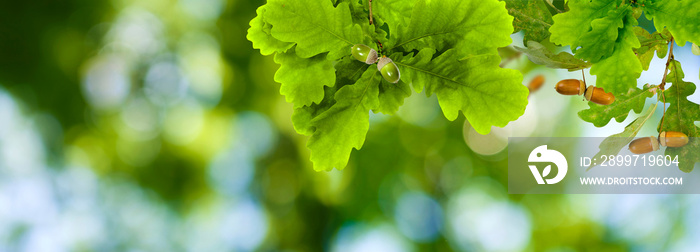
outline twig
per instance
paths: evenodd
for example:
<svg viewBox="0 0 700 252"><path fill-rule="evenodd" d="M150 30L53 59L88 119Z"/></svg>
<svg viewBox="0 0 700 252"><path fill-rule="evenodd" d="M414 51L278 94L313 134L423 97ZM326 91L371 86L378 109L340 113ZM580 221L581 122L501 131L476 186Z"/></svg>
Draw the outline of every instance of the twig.
<svg viewBox="0 0 700 252"><path fill-rule="evenodd" d="M668 73L669 67L671 60L673 60L674 57L673 52L674 43L674 39L675 38L671 37L670 42L670 50L668 58L666 64L665 71L660 85L661 90L664 90L665 88L666 78Z"/></svg>
<svg viewBox="0 0 700 252"><path fill-rule="evenodd" d="M368 0L369 6L369 24L372 25L373 25L373 15L372 4L372 0ZM377 40L377 45L378 43L380 53L384 51L383 44L382 45L381 41ZM375 28L376 30L376 27Z"/></svg>
<svg viewBox="0 0 700 252"><path fill-rule="evenodd" d="M665 95L663 89L661 90L661 94L664 106L663 113L660 125L659 131L659 135L660 137L660 133L663 131L664 119L665 121L666 106L666 102Z"/></svg>
<svg viewBox="0 0 700 252"><path fill-rule="evenodd" d="M556 11L559 13L563 13L564 11L561 10L554 6L552 2L545 0L544 1Z"/></svg>
<svg viewBox="0 0 700 252"><path fill-rule="evenodd" d="M587 91L588 87L588 85L585 78L585 74L584 69L581 69L583 82L584 82L584 94L582 100L584 100L585 102L586 98L584 97L586 97L585 92Z"/></svg>
<svg viewBox="0 0 700 252"><path fill-rule="evenodd" d="M514 54L503 60L499 65L500 68L503 68L509 63L513 60L517 58L522 55L522 52L519 51Z"/></svg>
<svg viewBox="0 0 700 252"><path fill-rule="evenodd" d="M369 0L369 24L372 25L373 25L373 17L372 4L372 0Z"/></svg>
<svg viewBox="0 0 700 252"><path fill-rule="evenodd" d="M670 42L670 50L665 69L663 77L661 83L659 87L661 91L662 101L663 99L664 108L662 117L659 130L659 134L663 131L663 127L665 119L666 109L665 88L666 78L668 73L670 62L674 59L673 50L674 39L675 38L671 37Z"/></svg>

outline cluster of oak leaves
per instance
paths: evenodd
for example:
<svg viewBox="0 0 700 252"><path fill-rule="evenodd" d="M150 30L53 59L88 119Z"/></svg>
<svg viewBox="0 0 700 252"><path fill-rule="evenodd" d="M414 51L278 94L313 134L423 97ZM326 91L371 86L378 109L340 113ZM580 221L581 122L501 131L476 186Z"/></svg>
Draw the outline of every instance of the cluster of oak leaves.
<svg viewBox="0 0 700 252"><path fill-rule="evenodd" d="M280 93L295 107L292 119L296 132L311 136L307 144L315 170L341 169L346 166L353 148L361 149L369 126L369 112L393 114L414 91L436 96L445 118L455 120L461 112L478 133L487 134L492 126L502 127L522 115L527 104L528 89L523 85L520 71L501 68L498 49L511 44L511 33L524 30L527 48L520 48L533 62L551 67L573 70L591 67L591 74L597 75L596 85L615 95L616 102L607 106L593 105L579 114L582 119L603 127L612 118L622 122L631 109L640 114L647 97L654 96L652 84L639 89L636 81L642 70L647 68L655 52L663 58L671 36L681 47L687 42L700 43L700 1L569 0L568 11L553 16L543 0L373 0L371 5L373 22L369 22L370 7L367 0L270 0L257 10L257 15L251 22L247 37L264 56L274 54L274 59L280 66L273 79L281 84ZM665 93L669 105L662 131L682 131L691 137L700 136L700 129L693 123L700 120L700 106L687 100L687 96L695 92L695 84L684 82L680 64L675 60L670 64L667 82L672 83ZM393 61L401 71L399 83L391 83L385 80L376 68L359 61L351 56L351 46L364 43ZM700 143L692 140L688 147L676 150L681 157L681 169L689 171L700 158L692 155L700 150ZM642 13L648 18L653 18L657 31L651 34L636 25ZM553 53L543 43L570 46L575 54ZM607 147L601 145L601 153L614 151L617 146ZM637 131L631 128L624 136L632 139Z"/></svg>

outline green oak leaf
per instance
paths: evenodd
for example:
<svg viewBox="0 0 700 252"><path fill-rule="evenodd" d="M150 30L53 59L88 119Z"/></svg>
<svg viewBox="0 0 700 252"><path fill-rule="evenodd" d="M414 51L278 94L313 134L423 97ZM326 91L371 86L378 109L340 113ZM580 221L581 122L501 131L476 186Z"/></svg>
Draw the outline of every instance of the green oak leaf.
<svg viewBox="0 0 700 252"><path fill-rule="evenodd" d="M410 23L407 27L400 27L386 44L385 48L391 49L401 47L406 51L419 50L426 48L431 48L441 52L451 48L458 48L462 55L481 53L485 51L490 51L495 48L508 46L511 42L510 34L513 32L512 19L505 8L505 3L494 0L433 1L419 0L414 5Z"/></svg>
<svg viewBox="0 0 700 252"><path fill-rule="evenodd" d="M592 64L575 58L572 54L565 52L561 52L555 55L554 53L544 46L537 42L533 41L528 41L527 48L514 47L518 50L526 54L533 63L546 66L550 68L565 69L571 71L589 68Z"/></svg>
<svg viewBox="0 0 700 252"><path fill-rule="evenodd" d="M356 60L352 56L343 58L335 64L336 77L335 82L335 86L328 86L324 87L324 99L318 104L314 103L309 106L295 107L292 117L293 125L296 131L300 134L309 136L313 134L314 129L311 124L311 120L331 107L336 103L334 96L337 90L342 87L356 82L367 68L371 66Z"/></svg>
<svg viewBox="0 0 700 252"><path fill-rule="evenodd" d="M632 27L637 25L637 21L633 18L631 12L626 15L624 28L620 29L619 37L615 43L615 48L613 54L609 57L593 65L589 73L597 76L596 86L603 88L607 91L617 95L626 93L629 89L637 86L637 80L640 76L642 71L642 67L640 62L634 52L633 48L637 48L641 46L634 32Z"/></svg>
<svg viewBox="0 0 700 252"><path fill-rule="evenodd" d="M625 26L623 20L626 15L631 15L631 7L627 6L624 8L620 8L610 11L608 15L602 18L593 20L590 25L592 29L580 36L577 44L580 45L580 49L577 50L575 56L577 58L596 63L610 56L615 48L615 42L618 37L619 30Z"/></svg>
<svg viewBox="0 0 700 252"><path fill-rule="evenodd" d="M675 131L682 132L689 136L691 140L689 144L683 147L676 148L666 147L665 154L674 157L678 154L680 171L688 172L692 171L695 163L700 162L700 127L696 126L695 122L700 120L700 105L686 99L695 92L696 88L695 84L683 81L684 76L680 62L674 60L669 63L669 73L665 81L672 83L671 87L664 91L665 99L669 104L664 117L663 125L659 125L659 132L666 131Z"/></svg>
<svg viewBox="0 0 700 252"><path fill-rule="evenodd" d="M382 78L376 68L369 68L355 84L343 86L335 94L336 103L331 107L311 120L311 126L315 129L306 146L311 150L311 158L315 170L330 170L334 168L342 169L346 166L353 148L358 149L362 148L369 126L369 116L370 110L379 107L378 94L378 85Z"/></svg>
<svg viewBox="0 0 700 252"><path fill-rule="evenodd" d="M651 118L659 103L653 103L647 110L631 123L625 127L624 131L620 133L612 135L603 140L599 146L599 152L593 156L592 160L602 160L603 155L604 156L616 155L632 141L641 129L644 124ZM596 166L592 163L587 169L587 171Z"/></svg>
<svg viewBox="0 0 700 252"><path fill-rule="evenodd" d="M382 79L379 85L379 106L373 110L375 113L378 112L385 114L391 115L397 112L400 106L404 104L404 99L408 97L412 94L411 89L408 83L405 78L397 83L391 83L387 81L382 78ZM389 58L396 59L401 59L401 53L396 53ZM373 65L369 67L375 67L377 65Z"/></svg>
<svg viewBox="0 0 700 252"><path fill-rule="evenodd" d="M591 67L590 73L597 76L596 85L617 96L618 95L627 92L630 88L638 86L636 82L642 71L642 67L640 62L630 47L629 50L621 50L617 51L611 56L606 59L599 62Z"/></svg>
<svg viewBox="0 0 700 252"><path fill-rule="evenodd" d="M313 118L314 118L326 111L335 104L335 100L333 97L338 89L337 85L332 87L325 87L324 90L325 98L318 104L311 104L310 106L306 106L294 108L292 116L292 120L293 126L296 132L303 135L310 136L314 133L314 127L311 122Z"/></svg>
<svg viewBox="0 0 700 252"><path fill-rule="evenodd" d="M334 60L350 54L351 46L364 40L361 27L353 23L348 3L341 3L334 7L332 1L306 0L287 1L283 0L270 0L266 6L266 11L264 17L272 26L271 32L272 36L282 41L297 43L296 54L303 58L308 58L329 51L328 58Z"/></svg>
<svg viewBox="0 0 700 252"><path fill-rule="evenodd" d="M300 134L308 136L312 135L314 130L311 124L312 119L319 114L318 111L322 112L328 109L327 107L321 109L317 108L319 106L307 106L299 108L295 108L292 115L292 120L293 126L296 132Z"/></svg>
<svg viewBox="0 0 700 252"><path fill-rule="evenodd" d="M700 105L696 104L686 98L694 93L696 89L695 83L683 81L684 75L680 62L673 60L669 62L669 73L666 79L666 83L672 83L671 87L670 87L664 91L665 99L669 106L666 112L664 126L662 130L673 131L678 131L686 133L695 133L695 121L700 121Z"/></svg>
<svg viewBox="0 0 700 252"><path fill-rule="evenodd" d="M508 11L514 18L513 25L516 31L524 30L524 36L523 43L526 45L528 41L534 41L539 42L544 40L550 36L549 29L553 23L552 16L548 8L543 0L505 0Z"/></svg>
<svg viewBox="0 0 700 252"><path fill-rule="evenodd" d="M693 170L696 163L700 162L700 137L690 137L688 145L678 148L666 147L665 155L673 157L677 156L679 161L678 165L680 170L687 173L691 172ZM700 129L696 129L696 131L700 131Z"/></svg>
<svg viewBox="0 0 700 252"><path fill-rule="evenodd" d="M349 5L350 11L352 17L352 21L355 23L364 23L368 24L368 14L365 10L364 6L360 2L352 0L343 0L342 2L346 3ZM339 2L335 4L337 5L341 2Z"/></svg>
<svg viewBox="0 0 700 252"><path fill-rule="evenodd" d="M677 44L681 46L685 45L686 41L696 44L700 44L700 16L700 1L686 0L666 0L662 1L648 1L643 7L646 16L653 19L656 30L663 30L665 26L673 36Z"/></svg>
<svg viewBox="0 0 700 252"><path fill-rule="evenodd" d="M274 38L271 34L272 25L266 22L263 18L266 6L261 6L256 10L257 16L249 22L250 27L247 32L246 38L251 41L254 49L260 49L261 55L269 55L276 52L284 52L294 46L294 43L284 42Z"/></svg>
<svg viewBox="0 0 700 252"><path fill-rule="evenodd" d="M310 122L317 116L328 110L330 108L335 104L335 100L333 97L338 89L337 85L332 87L325 87L323 90L325 95L321 103L317 104L313 104L306 106L294 108L294 112L292 114L292 123L294 126L294 130L298 133L307 136L311 136L314 132L314 127Z"/></svg>
<svg viewBox="0 0 700 252"><path fill-rule="evenodd" d="M374 24L371 25L365 22L360 25L363 31L364 37L362 43L371 47L377 51L381 55L382 52L380 50L378 41L387 41L388 37L388 32L384 29L380 28L384 23L383 19L376 18L378 19L374 19Z"/></svg>
<svg viewBox="0 0 700 252"><path fill-rule="evenodd" d="M371 25L369 22L369 17L368 4L364 1L348 0L344 1L349 3L352 16L353 22L360 25L362 29L364 37L362 43L371 46L375 44L379 41L387 41L388 34L386 30L381 28L386 22L381 18L376 15L376 11L374 11L373 22Z"/></svg>
<svg viewBox="0 0 700 252"><path fill-rule="evenodd" d="M411 95L411 90L408 84L404 82L394 83L390 83L384 80L382 80L379 86L379 106L372 111L389 115L393 115L398 111L399 107L403 105L405 99Z"/></svg>
<svg viewBox="0 0 700 252"><path fill-rule="evenodd" d="M696 44L692 44L691 48L691 52L695 55L696 55L700 56L700 46L699 46Z"/></svg>
<svg viewBox="0 0 700 252"><path fill-rule="evenodd" d="M610 11L614 10L617 6L618 0L598 0L594 1L586 0L573 0L568 3L570 10L553 16L554 25L548 30L551 32L550 41L557 44L571 46L571 50L574 51L580 46L579 38L592 29L591 24L594 20L607 16Z"/></svg>
<svg viewBox="0 0 700 252"><path fill-rule="evenodd" d="M389 31L394 32L398 30L398 27L405 27L409 24L411 16L412 11L415 4L416 0L382 0L378 1L372 1L373 12L376 17L382 20L386 23L389 28Z"/></svg>
<svg viewBox="0 0 700 252"><path fill-rule="evenodd" d="M638 23L637 19L634 18L632 12L628 11L623 18L623 28L619 29L619 34L617 39L615 42L615 50L619 50L622 48L630 47L633 48L638 48L641 46L640 42L635 33L634 27L637 27Z"/></svg>
<svg viewBox="0 0 700 252"><path fill-rule="evenodd" d="M414 81L413 76L411 73L411 69L407 69L400 66L420 66L429 65L433 55L435 54L435 50L425 49L422 50L415 56L411 54L406 56L400 53L396 53L391 55L391 57L400 69L401 73L401 81L407 83L411 83L411 85L416 92L421 92L424 88L424 81Z"/></svg>
<svg viewBox="0 0 700 252"><path fill-rule="evenodd" d="M581 119L587 122L593 123L597 127L602 127L608 124L613 117L618 122L624 121L627 117L631 109L636 113L640 113L644 107L646 99L653 96L655 94L651 91L657 88L648 86L643 89L636 88L630 88L627 93L616 96L614 103L607 105L599 105L589 101L590 108L579 112L578 114Z"/></svg>
<svg viewBox="0 0 700 252"><path fill-rule="evenodd" d="M294 108L292 116L292 120L293 126L296 132L303 135L310 136L314 133L314 128L311 123L312 119L326 111L335 104L334 96L337 90L337 86L332 87L325 87L324 90L325 98L318 104L311 104L310 106L306 106Z"/></svg>
<svg viewBox="0 0 700 252"><path fill-rule="evenodd" d="M642 27L634 27L634 31L641 45L638 49L635 49L635 52L645 71L648 70L650 63L654 56L654 52L660 58L665 58L668 48L668 43L671 37L670 33L666 30L659 32L657 31L651 34Z"/></svg>
<svg viewBox="0 0 700 252"><path fill-rule="evenodd" d="M522 83L522 76L517 70L499 68L500 59L495 51L490 54L472 55L464 58L459 56L457 50L453 49L448 50L430 61L425 60L433 57L435 50L426 48L414 56L408 56L396 62L402 72L402 76L407 76L416 90L425 87L427 97L436 93L441 109L448 120L455 120L461 110L475 130L481 134L486 134L490 132L492 126L502 127L522 115L527 104L528 89Z"/></svg>
<svg viewBox="0 0 700 252"><path fill-rule="evenodd" d="M347 56L336 62L334 67L336 71L336 86L339 88L345 85L354 84L362 75L368 68L375 67L376 69L376 65L369 65L355 59L351 56Z"/></svg>
<svg viewBox="0 0 700 252"><path fill-rule="evenodd" d="M293 103L295 107L307 106L313 103L319 103L324 97L323 86L333 86L335 82L335 70L332 62L325 59L326 55L322 54L308 58L302 58L296 55L295 50L292 49L285 53L277 53L274 58L275 62L281 65L274 77L275 81L281 83L280 93L285 96L287 102Z"/></svg>

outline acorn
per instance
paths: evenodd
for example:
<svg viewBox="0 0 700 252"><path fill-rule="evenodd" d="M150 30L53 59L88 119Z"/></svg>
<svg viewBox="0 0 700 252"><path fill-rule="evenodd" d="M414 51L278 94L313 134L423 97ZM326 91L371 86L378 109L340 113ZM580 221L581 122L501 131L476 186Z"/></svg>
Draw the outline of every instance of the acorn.
<svg viewBox="0 0 700 252"><path fill-rule="evenodd" d="M601 88L600 88L592 86L587 88L586 89L584 97L589 101L602 105L608 105L612 104L615 100L615 96L611 93L607 93Z"/></svg>
<svg viewBox="0 0 700 252"><path fill-rule="evenodd" d="M545 81L545 79L543 75L538 75L532 79L528 85L529 92L531 93L536 91L539 90L544 83Z"/></svg>
<svg viewBox="0 0 700 252"><path fill-rule="evenodd" d="M377 51L364 44L355 44L351 49L352 55L354 58L367 64L374 64L377 60L378 56Z"/></svg>
<svg viewBox="0 0 700 252"><path fill-rule="evenodd" d="M563 95L583 95L586 89L586 85L582 80L570 79L566 79L558 82L555 87L555 90L559 93Z"/></svg>
<svg viewBox="0 0 700 252"><path fill-rule="evenodd" d="M394 62L389 58L385 56L381 56L383 57L378 60L377 67L379 71L380 69L381 74L385 80L391 83L397 83L400 79L400 72L398 68Z"/></svg>
<svg viewBox="0 0 700 252"><path fill-rule="evenodd" d="M659 148L659 143L656 137L650 136L652 137L646 137L637 139L633 141L629 144L629 149L632 153L637 154L643 154L658 150Z"/></svg>
<svg viewBox="0 0 700 252"><path fill-rule="evenodd" d="M660 133L659 139L660 143L663 146L674 147L681 147L686 145L689 141L689 139L687 135L681 132L673 131L669 131L667 132L665 131Z"/></svg>

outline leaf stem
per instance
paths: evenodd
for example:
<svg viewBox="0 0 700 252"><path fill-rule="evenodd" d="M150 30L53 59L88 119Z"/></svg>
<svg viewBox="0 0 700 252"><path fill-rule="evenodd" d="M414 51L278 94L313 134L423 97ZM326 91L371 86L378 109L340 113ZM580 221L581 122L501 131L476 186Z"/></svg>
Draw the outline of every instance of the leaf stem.
<svg viewBox="0 0 700 252"><path fill-rule="evenodd" d="M369 24L372 25L373 25L373 17L372 4L372 0L367 1L369 2Z"/></svg>
<svg viewBox="0 0 700 252"><path fill-rule="evenodd" d="M663 113L659 129L659 136L662 131L663 131L663 127L665 119L666 109L665 88L666 78L668 73L669 67L671 61L674 57L673 52L674 43L674 39L675 38L671 37L670 42L670 50L669 55L667 60L663 77L660 85L659 86L664 106Z"/></svg>
<svg viewBox="0 0 700 252"><path fill-rule="evenodd" d="M370 26L373 25L373 15L372 4L372 0L368 0L369 8L369 22ZM376 39L378 40L376 41L379 47L379 49L378 47L380 53L383 53L384 51L383 45L380 40ZM377 29L375 26L375 30Z"/></svg>
<svg viewBox="0 0 700 252"><path fill-rule="evenodd" d="M505 58L499 65L500 68L503 68L509 63L515 59L521 56L522 54L523 53L519 51L509 57Z"/></svg>
<svg viewBox="0 0 700 252"><path fill-rule="evenodd" d="M667 60L663 77L660 85L658 86L662 89L660 90L664 90L665 88L666 79L668 72L670 63L674 58L673 52L674 44L674 39L675 38L671 37L670 42L670 50L669 55Z"/></svg>

